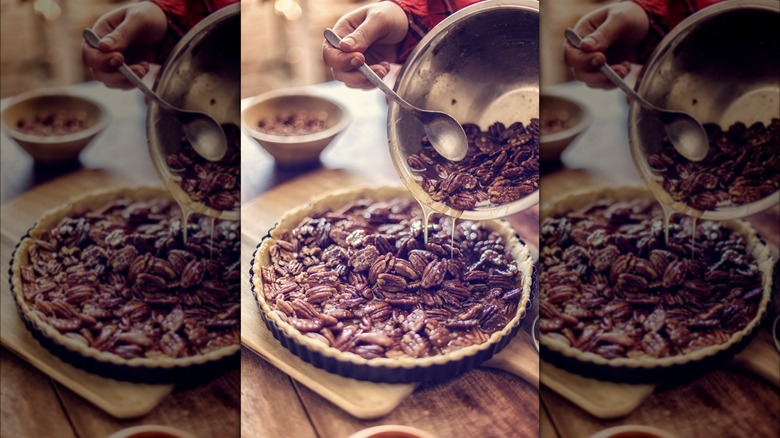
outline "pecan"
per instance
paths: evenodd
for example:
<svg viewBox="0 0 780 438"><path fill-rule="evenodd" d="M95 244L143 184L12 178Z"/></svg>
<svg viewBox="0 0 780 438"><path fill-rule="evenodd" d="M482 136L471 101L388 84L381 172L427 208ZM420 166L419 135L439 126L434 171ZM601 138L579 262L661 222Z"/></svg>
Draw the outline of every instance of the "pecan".
<svg viewBox="0 0 780 438"><path fill-rule="evenodd" d="M591 264L597 272L603 272L609 270L616 262L620 256L620 252L616 246L612 245L608 245L607 247L597 252L591 260Z"/></svg>
<svg viewBox="0 0 780 438"><path fill-rule="evenodd" d="M638 275L627 273L623 273L618 276L617 286L620 290L624 292L640 292L645 290L648 286L648 281L643 277Z"/></svg>
<svg viewBox="0 0 780 438"><path fill-rule="evenodd" d="M387 348L393 345L394 341L385 333L370 332L368 333L363 333L358 336L358 341L361 342L377 345Z"/></svg>
<svg viewBox="0 0 780 438"><path fill-rule="evenodd" d="M446 265L440 261L433 261L426 266L422 274L421 285L424 288L430 288L441 285L444 279L446 272Z"/></svg>
<svg viewBox="0 0 780 438"><path fill-rule="evenodd" d="M426 315L426 311L419 309L414 309L405 319L402 323L402 327L405 332L418 332L423 329L425 323Z"/></svg>
<svg viewBox="0 0 780 438"><path fill-rule="evenodd" d="M130 265L128 275L128 279L130 283L135 283L139 274L149 272L153 264L154 257L151 254L147 253L137 257Z"/></svg>
<svg viewBox="0 0 780 438"><path fill-rule="evenodd" d="M181 286L185 288L189 288L200 285L205 276L205 266L201 261L193 260L186 265L181 275Z"/></svg>
<svg viewBox="0 0 780 438"><path fill-rule="evenodd" d="M288 321L293 327L302 332L317 332L323 328L323 324L321 320L317 319L310 319L290 318Z"/></svg>
<svg viewBox="0 0 780 438"><path fill-rule="evenodd" d="M368 275L368 279L371 284L376 284L379 274L385 273L390 271L394 267L395 259L391 254L384 254L386 255L376 258L370 267Z"/></svg>
<svg viewBox="0 0 780 438"><path fill-rule="evenodd" d="M397 275L387 273L383 273L378 275L376 283L377 287L385 291L390 292L401 292L405 290L407 286L406 280L402 277Z"/></svg>
<svg viewBox="0 0 780 438"><path fill-rule="evenodd" d="M152 274L142 273L137 276L135 286L140 289L151 292L159 291L166 288L166 282L164 278Z"/></svg>
<svg viewBox="0 0 780 438"><path fill-rule="evenodd" d="M431 347L430 343L426 338L415 332L409 331L404 334L401 343L401 348L405 354L414 357L421 357L427 355Z"/></svg>
<svg viewBox="0 0 780 438"><path fill-rule="evenodd" d="M419 274L414 268L412 264L408 260L402 259L396 259L393 267L393 271L397 274L403 277L407 280L415 280L419 278Z"/></svg>
<svg viewBox="0 0 780 438"><path fill-rule="evenodd" d="M350 267L352 267L354 271L359 272L368 270L379 256L379 252L375 246L370 245L358 251L350 258L349 263Z"/></svg>

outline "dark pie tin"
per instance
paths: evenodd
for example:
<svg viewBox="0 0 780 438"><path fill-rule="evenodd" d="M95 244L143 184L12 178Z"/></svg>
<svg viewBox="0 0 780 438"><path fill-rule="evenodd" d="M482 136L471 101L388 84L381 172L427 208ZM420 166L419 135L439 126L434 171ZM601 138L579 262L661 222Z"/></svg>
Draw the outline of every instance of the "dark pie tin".
<svg viewBox="0 0 780 438"><path fill-rule="evenodd" d="M590 378L620 383L639 384L658 383L664 381L679 382L692 380L700 377L707 372L722 364L747 347L757 334L762 324L756 324L753 330L745 334L740 341L713 355L696 360L692 359L684 363L667 366L639 367L604 365L582 361L553 350L541 343L540 357L543 361L572 373ZM544 363L541 370L544 373ZM763 320L765 313L759 320Z"/></svg>

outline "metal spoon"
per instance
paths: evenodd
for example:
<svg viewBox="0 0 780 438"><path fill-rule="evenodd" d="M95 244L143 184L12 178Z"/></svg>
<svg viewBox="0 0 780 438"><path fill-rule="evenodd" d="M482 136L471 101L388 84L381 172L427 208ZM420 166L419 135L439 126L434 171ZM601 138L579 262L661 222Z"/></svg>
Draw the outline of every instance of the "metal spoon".
<svg viewBox="0 0 780 438"><path fill-rule="evenodd" d="M691 161L701 161L707 156L709 148L708 137L702 125L688 113L663 109L652 104L638 94L620 78L612 68L605 64L599 69L610 81L645 108L653 112L656 117L663 123L670 142L681 155ZM581 39L574 30L567 28L564 33L567 41L580 50Z"/></svg>
<svg viewBox="0 0 780 438"><path fill-rule="evenodd" d="M412 105L403 99L388 86L367 64L363 63L358 69L369 81L398 103L401 107L412 114L420 120L431 144L438 153L450 161L460 161L466 156L468 149L468 141L462 127L453 117L446 113L437 111L423 110ZM339 50L341 39L330 29L324 30L324 36L330 45Z"/></svg>
<svg viewBox="0 0 780 438"><path fill-rule="evenodd" d="M141 90L144 94L158 103L162 109L172 114L181 124L184 134L196 152L205 159L212 161L219 161L224 157L227 150L227 141L221 126L218 122L208 115L201 112L184 110L173 106L164 100L139 79L124 62L118 69L121 74ZM100 37L88 28L83 31L84 40L92 47L99 49Z"/></svg>

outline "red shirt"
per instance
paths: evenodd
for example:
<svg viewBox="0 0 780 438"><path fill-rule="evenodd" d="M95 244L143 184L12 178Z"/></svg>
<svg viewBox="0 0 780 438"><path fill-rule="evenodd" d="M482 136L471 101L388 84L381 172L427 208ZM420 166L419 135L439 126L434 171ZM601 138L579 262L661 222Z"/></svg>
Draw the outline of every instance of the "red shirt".
<svg viewBox="0 0 780 438"><path fill-rule="evenodd" d="M653 50L670 31L686 18L696 12L704 8L720 2L721 0L685 0L681 1L661 0L632 0L644 9L647 14L650 21L648 35L640 46L638 52L638 61L643 64L649 57Z"/></svg>
<svg viewBox="0 0 780 438"><path fill-rule="evenodd" d="M402 8L406 13L409 20L409 28L406 39L402 43L399 50L399 57L398 62L403 63L423 37L435 26L453 13L470 5L480 2L482 0L391 0Z"/></svg>
<svg viewBox="0 0 780 438"><path fill-rule="evenodd" d="M218 10L231 4L237 3L238 0L150 0L155 4L161 8L166 15L168 22L168 27L165 36L158 46L157 61L162 63L179 40L192 28L205 17Z"/></svg>

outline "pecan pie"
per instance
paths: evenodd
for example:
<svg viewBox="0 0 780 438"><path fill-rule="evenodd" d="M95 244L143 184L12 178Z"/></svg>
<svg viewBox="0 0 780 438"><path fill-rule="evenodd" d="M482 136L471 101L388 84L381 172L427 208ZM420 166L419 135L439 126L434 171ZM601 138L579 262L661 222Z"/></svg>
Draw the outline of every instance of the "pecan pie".
<svg viewBox="0 0 780 438"><path fill-rule="evenodd" d="M234 222L217 221L211 231L211 220L191 218L185 242L180 209L161 187L116 190L88 195L45 214L20 242L12 259L12 291L23 320L38 340L59 357L91 372L124 380L159 382L177 380L218 366L239 350L239 227Z"/></svg>
<svg viewBox="0 0 780 438"><path fill-rule="evenodd" d="M263 317L272 333L295 354L326 370L359 379L390 382L417 381L447 378L477 365L505 346L517 330L530 295L532 262L528 251L505 223L494 221L481 224L457 221L453 240L450 218L435 216L430 225L427 245L424 240L419 205L402 188L381 188L332 194L285 215L279 224L259 246L253 261L252 287Z"/></svg>
<svg viewBox="0 0 780 438"><path fill-rule="evenodd" d="M580 373L613 380L652 379L685 365L700 366L731 354L747 344L767 309L772 279L772 265L767 248L746 223L698 221L677 215L672 218L666 243L661 206L645 191L636 187L582 193L561 199L543 210L541 227L540 328L546 359Z"/></svg>
<svg viewBox="0 0 780 438"><path fill-rule="evenodd" d="M428 193L432 200L461 211L501 205L516 201L538 190L539 182L539 119L535 118L526 126L517 121L508 127L497 121L484 132L475 124L464 124L463 128L469 143L467 155L463 160L456 162L445 159L434 150L426 135L421 138L421 152L409 155L406 160L408 166L419 179L421 188Z"/></svg>

